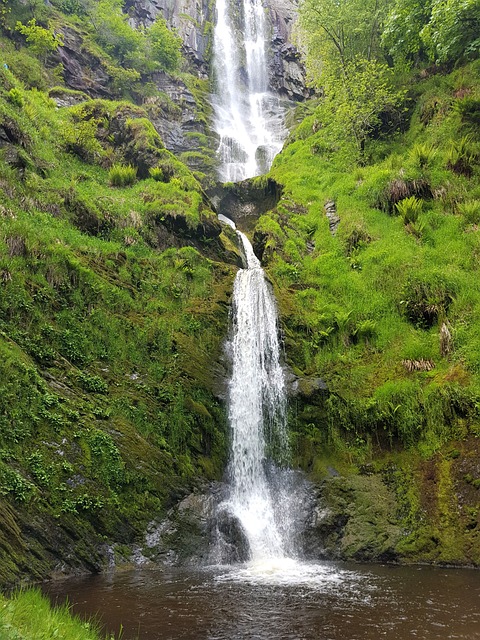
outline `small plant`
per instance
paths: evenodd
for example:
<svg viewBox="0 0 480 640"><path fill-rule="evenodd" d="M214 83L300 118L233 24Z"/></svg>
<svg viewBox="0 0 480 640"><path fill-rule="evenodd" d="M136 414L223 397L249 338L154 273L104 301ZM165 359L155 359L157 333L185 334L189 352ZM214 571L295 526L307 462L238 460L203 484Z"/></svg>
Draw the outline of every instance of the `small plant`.
<svg viewBox="0 0 480 640"><path fill-rule="evenodd" d="M46 29L37 24L35 17L26 24L22 24L21 22L17 22L15 29L25 36L28 45L34 55L41 59L46 60L48 54L53 52L63 45L63 39L61 35L54 32L53 28Z"/></svg>
<svg viewBox="0 0 480 640"><path fill-rule="evenodd" d="M108 392L108 385L99 376L81 373L77 376L81 385L85 391L93 393L104 394Z"/></svg>
<svg viewBox="0 0 480 640"><path fill-rule="evenodd" d="M412 196L402 200L395 204L395 207L398 213L401 217L404 225L415 224L417 221L419 216L423 209L423 200L419 199L414 196Z"/></svg>
<svg viewBox="0 0 480 640"><path fill-rule="evenodd" d="M356 327L354 333L356 338L365 340L367 343L375 337L377 333L377 324L374 320L370 319L366 319L359 322Z"/></svg>
<svg viewBox="0 0 480 640"><path fill-rule="evenodd" d="M465 135L457 141L452 141L450 149L447 158L447 167L456 173L470 178L473 173L473 165L478 159L477 154L473 147L471 135Z"/></svg>
<svg viewBox="0 0 480 640"><path fill-rule="evenodd" d="M137 174L137 170L133 165L128 165L114 164L109 172L109 181L112 186L127 186L132 184L135 182Z"/></svg>
<svg viewBox="0 0 480 640"><path fill-rule="evenodd" d="M18 88L14 87L9 90L8 94L8 100L14 105L21 108L24 104L24 101L22 93Z"/></svg>
<svg viewBox="0 0 480 640"><path fill-rule="evenodd" d="M410 151L409 155L414 164L419 166L420 168L424 168L432 164L437 152L435 148L429 144L425 144L419 143L414 145Z"/></svg>
<svg viewBox="0 0 480 640"><path fill-rule="evenodd" d="M165 180L164 173L161 167L153 167L149 169L149 171L150 177L154 180L158 182L164 182Z"/></svg>
<svg viewBox="0 0 480 640"><path fill-rule="evenodd" d="M476 225L480 224L480 200L472 200L457 204L456 210L458 214L462 215L464 218L466 223Z"/></svg>

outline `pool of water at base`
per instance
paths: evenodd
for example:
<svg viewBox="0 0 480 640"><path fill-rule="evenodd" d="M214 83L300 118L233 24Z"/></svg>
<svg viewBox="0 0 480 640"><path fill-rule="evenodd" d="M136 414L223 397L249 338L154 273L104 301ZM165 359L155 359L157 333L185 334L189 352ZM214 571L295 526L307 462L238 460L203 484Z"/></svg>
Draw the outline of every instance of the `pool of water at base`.
<svg viewBox="0 0 480 640"><path fill-rule="evenodd" d="M480 572L475 570L380 565L310 564L288 561L230 567L214 567L199 569L140 569L82 578L72 578L45 584L43 589L53 602L62 603L68 600L74 613L98 619L104 632L122 632L122 640L379 640L383 638L390 640L445 640L449 639L480 640Z"/></svg>

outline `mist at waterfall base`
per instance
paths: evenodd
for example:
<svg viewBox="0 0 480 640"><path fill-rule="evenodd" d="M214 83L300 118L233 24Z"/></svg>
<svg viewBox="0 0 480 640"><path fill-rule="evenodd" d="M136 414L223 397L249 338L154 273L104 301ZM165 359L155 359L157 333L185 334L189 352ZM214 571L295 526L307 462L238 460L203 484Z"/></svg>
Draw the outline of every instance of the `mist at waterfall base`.
<svg viewBox="0 0 480 640"><path fill-rule="evenodd" d="M286 134L284 123L284 108L279 98L269 90L267 47L268 31L265 15L265 8L260 0L216 0L217 19L214 32L213 65L216 87L212 100L215 115L214 126L219 138L217 153L219 161L219 177L222 182L235 182L267 172L276 154L281 150ZM237 37L241 26L242 38Z"/></svg>

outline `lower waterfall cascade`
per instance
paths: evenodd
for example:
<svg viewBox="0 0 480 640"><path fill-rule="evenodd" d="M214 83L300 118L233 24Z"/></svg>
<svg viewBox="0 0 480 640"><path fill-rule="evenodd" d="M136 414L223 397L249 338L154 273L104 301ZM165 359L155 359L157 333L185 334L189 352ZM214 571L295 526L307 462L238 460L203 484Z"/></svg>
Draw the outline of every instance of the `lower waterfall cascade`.
<svg viewBox="0 0 480 640"><path fill-rule="evenodd" d="M232 366L228 395L228 414L231 431L231 457L229 465L230 495L221 508L226 508L240 524L248 543L251 562L260 562L294 556L294 512L290 487L290 471L286 466L289 455L288 435L286 428L286 385L281 365L275 300L262 268L247 237L237 230L244 254L245 268L238 270L234 285L231 340L228 345ZM222 222L235 226L221 215Z"/></svg>

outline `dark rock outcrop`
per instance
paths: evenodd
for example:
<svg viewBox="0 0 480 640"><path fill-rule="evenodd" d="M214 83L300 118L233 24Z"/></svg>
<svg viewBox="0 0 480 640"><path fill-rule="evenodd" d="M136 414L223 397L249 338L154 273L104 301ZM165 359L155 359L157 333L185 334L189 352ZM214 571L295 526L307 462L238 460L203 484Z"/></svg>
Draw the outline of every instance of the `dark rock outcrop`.
<svg viewBox="0 0 480 640"><path fill-rule="evenodd" d="M240 224L242 229L249 230L259 217L276 206L282 196L282 186L272 179L265 180L248 179L241 182L233 184L218 185L208 190L208 194L217 211L235 222Z"/></svg>
<svg viewBox="0 0 480 640"><path fill-rule="evenodd" d="M272 89L282 95L294 101L301 101L311 95L311 90L306 86L305 69L299 51L292 43L292 32L296 17L298 2L294 0L268 0L269 14L271 21L272 34L271 39L271 47L270 80Z"/></svg>
<svg viewBox="0 0 480 640"><path fill-rule="evenodd" d="M210 174L215 163L214 159L216 143L213 134L206 122L203 110L207 103L207 96L196 97L183 81L179 78L174 78L163 72L159 72L154 75L153 79L158 90L168 97L167 103L158 98L147 98L144 104L150 119L162 138L167 149L182 159L191 169ZM198 104L200 99L204 105Z"/></svg>
<svg viewBox="0 0 480 640"><path fill-rule="evenodd" d="M321 558L366 561L395 561L399 555L397 546L404 534L397 517L398 507L395 496L378 475L355 476L345 477L334 473L317 488L316 497L312 504L310 519L303 535L304 550L307 557L316 560Z"/></svg>
<svg viewBox="0 0 480 640"><path fill-rule="evenodd" d="M62 30L63 45L59 48L57 53L59 60L63 67L63 72L65 84L71 89L83 92L91 97L108 98L112 97L112 93L110 85L110 78L100 59L98 58L90 51L85 50L84 43L82 35L70 27L64 26Z"/></svg>
<svg viewBox="0 0 480 640"><path fill-rule="evenodd" d="M330 234L335 235L336 234L338 227L340 223L340 217L338 216L335 202L330 200L326 202L324 206L325 214L329 222Z"/></svg>

